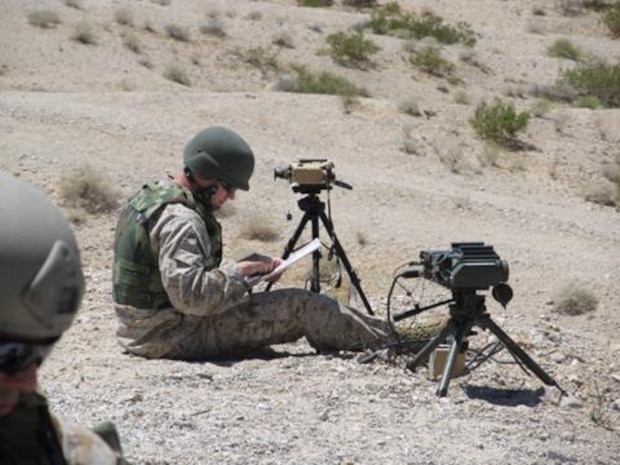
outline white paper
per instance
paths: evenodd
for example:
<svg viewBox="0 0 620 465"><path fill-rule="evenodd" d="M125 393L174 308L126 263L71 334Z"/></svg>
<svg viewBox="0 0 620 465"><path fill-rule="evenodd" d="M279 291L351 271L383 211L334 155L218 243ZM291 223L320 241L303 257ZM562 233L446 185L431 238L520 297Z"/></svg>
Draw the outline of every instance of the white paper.
<svg viewBox="0 0 620 465"><path fill-rule="evenodd" d="M290 254L280 265L271 272L267 274L247 278L246 281L249 286L253 286L261 282L272 278L280 274L290 266L304 257L312 253L320 248L321 243L319 238L315 238Z"/></svg>

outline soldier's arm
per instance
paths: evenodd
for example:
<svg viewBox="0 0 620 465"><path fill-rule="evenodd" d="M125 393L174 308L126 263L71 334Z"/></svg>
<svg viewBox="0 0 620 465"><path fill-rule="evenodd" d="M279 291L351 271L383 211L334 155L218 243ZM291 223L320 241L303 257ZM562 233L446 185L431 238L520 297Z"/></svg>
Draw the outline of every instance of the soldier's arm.
<svg viewBox="0 0 620 465"><path fill-rule="evenodd" d="M68 465L113 465L126 464L121 454L115 451L95 432L68 419L52 416L52 422L58 434L65 459Z"/></svg>
<svg viewBox="0 0 620 465"><path fill-rule="evenodd" d="M151 231L151 239L159 250L159 266L163 285L175 309L183 313L200 316L217 313L241 300L247 291L247 287L242 271L233 263L225 263L213 269L209 236L203 222L195 212L179 204L174 204L166 207Z"/></svg>

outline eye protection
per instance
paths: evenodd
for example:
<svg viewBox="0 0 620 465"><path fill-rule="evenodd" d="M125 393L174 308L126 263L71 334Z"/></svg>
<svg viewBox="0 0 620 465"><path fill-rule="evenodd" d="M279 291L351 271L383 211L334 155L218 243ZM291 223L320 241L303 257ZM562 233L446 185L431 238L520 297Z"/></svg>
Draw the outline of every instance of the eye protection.
<svg viewBox="0 0 620 465"><path fill-rule="evenodd" d="M0 372L10 376L24 371L34 364L40 366L43 361L50 353L54 345L53 343L47 344L37 344L22 342L18 342L0 341Z"/></svg>
<svg viewBox="0 0 620 465"><path fill-rule="evenodd" d="M219 183L226 192L230 195L234 194L236 192L237 188L232 186L229 184L223 181L219 181Z"/></svg>

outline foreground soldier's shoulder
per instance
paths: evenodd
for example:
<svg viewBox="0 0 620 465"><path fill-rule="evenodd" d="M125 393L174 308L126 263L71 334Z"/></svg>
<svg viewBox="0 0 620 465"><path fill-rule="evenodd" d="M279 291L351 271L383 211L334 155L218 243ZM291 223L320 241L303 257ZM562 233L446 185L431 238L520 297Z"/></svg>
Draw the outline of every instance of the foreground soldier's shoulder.
<svg viewBox="0 0 620 465"><path fill-rule="evenodd" d="M54 424L58 432L64 455L69 465L117 465L118 459L116 452L99 436L91 430L70 420L66 419L53 418Z"/></svg>

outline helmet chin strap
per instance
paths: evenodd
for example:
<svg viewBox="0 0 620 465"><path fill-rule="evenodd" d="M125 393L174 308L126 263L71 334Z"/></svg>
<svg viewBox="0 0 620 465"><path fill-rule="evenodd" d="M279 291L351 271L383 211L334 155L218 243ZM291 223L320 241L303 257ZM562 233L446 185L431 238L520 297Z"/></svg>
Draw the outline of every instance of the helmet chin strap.
<svg viewBox="0 0 620 465"><path fill-rule="evenodd" d="M196 195L198 201L200 201L209 211L213 211L213 206L211 202L211 197L217 192L218 188L217 184L212 185L205 187L199 185L190 169L186 166L184 169L184 173L190 184L191 191Z"/></svg>

